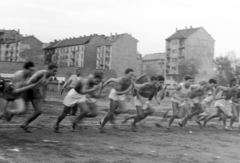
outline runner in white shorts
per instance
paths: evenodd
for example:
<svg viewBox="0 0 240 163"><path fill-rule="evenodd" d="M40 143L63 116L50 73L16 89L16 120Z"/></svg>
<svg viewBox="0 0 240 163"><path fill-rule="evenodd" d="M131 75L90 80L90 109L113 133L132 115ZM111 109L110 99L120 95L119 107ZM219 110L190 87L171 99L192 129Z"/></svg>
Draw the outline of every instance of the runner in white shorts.
<svg viewBox="0 0 240 163"><path fill-rule="evenodd" d="M185 127L188 120L192 118L192 117L200 114L204 112L205 109L204 109L202 101L202 96L204 96L210 88L210 87L207 82L203 81L196 85L192 85L191 88L191 92L190 90L188 97L187 95L188 111L187 113L182 121L183 122L178 124L182 127Z"/></svg>
<svg viewBox="0 0 240 163"><path fill-rule="evenodd" d="M135 132L137 131L136 124L138 122L139 122L144 119L148 116L154 113L154 110L151 104L151 101L154 96L157 100L157 94L161 89L162 91L162 85L164 82L164 77L160 76L157 77L153 76L152 76L150 82L146 82L142 84L134 84L134 101L137 111L137 115L131 116L126 118L123 122L124 123L131 119L135 119L134 120L132 124L132 131Z"/></svg>
<svg viewBox="0 0 240 163"><path fill-rule="evenodd" d="M205 120L205 118L209 116L213 111L212 107L211 109L211 105L216 99L216 87L217 81L214 79L210 79L208 82L211 88L207 93L206 96L202 102L203 107L204 111L203 113L198 116L196 122L200 125L198 126L202 127L201 121L204 120Z"/></svg>
<svg viewBox="0 0 240 163"><path fill-rule="evenodd" d="M170 130L172 124L175 118L179 118L184 116L184 114L186 106L185 99L186 101L187 96L191 89L191 85L194 81L192 77L187 75L184 79L184 82L179 84L180 85L176 86L175 91L171 100L172 104L172 107L173 113L169 121L169 123L167 129L168 130Z"/></svg>
<svg viewBox="0 0 240 163"><path fill-rule="evenodd" d="M56 123L54 126L54 132L58 133L59 131L59 126L60 122L64 119L71 110L72 107L76 105L81 109L81 112L72 123L72 131L75 132L76 126L79 121L86 117L95 117L98 115L96 103L95 97L96 99L100 94L101 93L95 94L95 93L98 89L100 93L102 84L103 74L102 72L96 72L92 75L90 75L86 78L81 80L76 84L75 88L70 90L66 96L63 101L64 107L64 109L62 113L58 118Z"/></svg>
<svg viewBox="0 0 240 163"><path fill-rule="evenodd" d="M114 115L123 114L121 113L126 113L125 102L125 94L126 94L131 90L132 90L133 83L132 82L134 76L133 71L134 70L129 68L125 70L125 75L124 77L116 78L112 78L107 81L103 84L103 88L108 84L112 82L116 83L115 88L113 88L110 92L109 97L110 101L110 105L109 110L104 117L100 122L99 132L103 133L105 132L104 127L105 125L109 120L113 122L111 123L114 123Z"/></svg>
<svg viewBox="0 0 240 163"><path fill-rule="evenodd" d="M238 89L238 87L231 87L233 88L228 87L218 86L219 91L217 95L217 98L220 98L220 100L217 100L215 104L216 109L217 107L217 112L212 114L206 118L204 122L204 126L206 126L206 123L210 120L217 117L221 117L223 121L223 125L225 130L228 130L228 127L226 125L227 119L229 115L229 110L231 110L231 106L230 102L233 97L236 96Z"/></svg>

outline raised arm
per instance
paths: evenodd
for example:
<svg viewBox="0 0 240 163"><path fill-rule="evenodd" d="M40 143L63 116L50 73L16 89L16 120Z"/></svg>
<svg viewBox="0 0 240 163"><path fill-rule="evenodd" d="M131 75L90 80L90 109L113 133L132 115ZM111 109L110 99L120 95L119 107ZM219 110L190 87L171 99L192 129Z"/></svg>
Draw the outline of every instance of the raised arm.
<svg viewBox="0 0 240 163"><path fill-rule="evenodd" d="M81 92L82 94L86 94L91 93L95 91L99 88L98 85L97 85L92 88L88 89L87 86L88 80L87 79L83 81L82 82L82 87Z"/></svg>
<svg viewBox="0 0 240 163"><path fill-rule="evenodd" d="M30 84L35 83L42 79L45 74L45 71L38 71L29 79L28 84Z"/></svg>
<svg viewBox="0 0 240 163"><path fill-rule="evenodd" d="M62 88L62 89L66 89L64 88L66 87L71 83L73 79L73 75L71 75L69 79L65 82Z"/></svg>
<svg viewBox="0 0 240 163"><path fill-rule="evenodd" d="M142 75L135 80L134 85L136 83L144 77L146 76L146 73Z"/></svg>
<svg viewBox="0 0 240 163"><path fill-rule="evenodd" d="M15 93L20 93L27 90L32 88L38 85L41 81L40 79L37 83L30 84L21 88L16 88L12 91Z"/></svg>
<svg viewBox="0 0 240 163"><path fill-rule="evenodd" d="M217 86L217 88L223 91L229 91L233 89L234 88L222 86L218 85L220 86Z"/></svg>
<svg viewBox="0 0 240 163"><path fill-rule="evenodd" d="M150 82L146 82L142 84L139 84L133 83L133 86L138 89L144 88L146 86L152 84Z"/></svg>
<svg viewBox="0 0 240 163"><path fill-rule="evenodd" d="M116 78L111 78L109 79L103 84L102 89L107 85L112 82L116 83L117 82L120 80Z"/></svg>

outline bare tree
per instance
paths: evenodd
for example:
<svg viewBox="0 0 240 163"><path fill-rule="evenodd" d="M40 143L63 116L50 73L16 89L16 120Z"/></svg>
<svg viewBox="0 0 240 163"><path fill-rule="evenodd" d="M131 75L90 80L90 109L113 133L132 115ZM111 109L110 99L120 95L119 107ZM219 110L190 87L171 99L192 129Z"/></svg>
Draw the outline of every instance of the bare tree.
<svg viewBox="0 0 240 163"><path fill-rule="evenodd" d="M236 77L236 74L239 74L239 71L238 66L240 62L240 59L236 57L236 53L232 51L229 52L225 54L227 55L218 57L214 60L216 76L215 77L221 85L228 85L231 79Z"/></svg>

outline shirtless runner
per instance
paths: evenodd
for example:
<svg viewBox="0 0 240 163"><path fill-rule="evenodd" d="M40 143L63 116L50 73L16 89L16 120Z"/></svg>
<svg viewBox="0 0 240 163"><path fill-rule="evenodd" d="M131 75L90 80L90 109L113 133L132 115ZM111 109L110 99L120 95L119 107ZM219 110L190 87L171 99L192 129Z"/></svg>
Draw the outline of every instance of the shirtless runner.
<svg viewBox="0 0 240 163"><path fill-rule="evenodd" d="M138 122L139 122L144 119L148 116L154 113L154 110L150 102L155 95L155 97L158 103L157 97L156 97L158 92L161 90L162 90L162 85L164 82L164 77L162 76L157 76L159 77L152 76L151 79L151 81L146 83L140 84L136 84L136 81L134 84L134 101L137 111L137 115L131 116L126 118L123 122L124 123L131 119L135 119L134 120L132 124L132 131L135 132L137 131L136 124Z"/></svg>
<svg viewBox="0 0 240 163"><path fill-rule="evenodd" d="M20 126L25 132L29 133L32 131L28 130L28 125L33 121L39 116L42 114L42 96L40 92L40 88L44 85L46 85L52 80L52 76L53 77L56 75L58 67L54 64L52 63L48 65L48 70L40 70L38 71L29 79L28 84L36 83L40 81L40 83L35 87L31 89L27 90L26 95L24 100L27 102L31 101L32 104L34 109L34 113L30 116L26 122Z"/></svg>
<svg viewBox="0 0 240 163"><path fill-rule="evenodd" d="M100 122L99 132L103 133L105 132L104 127L106 123L110 120L114 123L114 115L115 115L127 112L126 111L125 106L125 94L129 92L132 88L133 82L132 84L132 80L134 76L133 71L134 70L129 68L125 70L125 75L124 77L116 78L112 78L106 81L103 85L102 89L108 84L112 82L116 83L115 88L112 89L109 95L110 102L110 106L109 110L105 116Z"/></svg>
<svg viewBox="0 0 240 163"><path fill-rule="evenodd" d="M72 106L73 106L77 105L81 110L81 112L77 118L72 122L72 131L75 131L76 126L79 121L86 117L96 117L98 114L97 110L96 101L94 98L96 98L101 94L94 94L98 89L100 93L102 84L103 74L104 73L99 72L95 72L87 77L87 78L80 80L77 82L75 87L70 90L66 96L63 101L64 107L64 109L62 113L58 118L56 123L54 126L54 132L58 133L59 131L59 125L61 121L65 118L70 111Z"/></svg>
<svg viewBox="0 0 240 163"><path fill-rule="evenodd" d="M220 99L216 101L215 106L215 108L218 110L214 113L213 113L206 118L204 122L204 127L205 127L207 122L212 119L217 117L221 117L223 121L223 126L225 131L226 131L230 128L228 128L226 123L229 115L229 110L231 110L231 104L230 106L231 99L235 97L239 91L239 87L238 86L228 87L221 86L217 86L217 89L219 89L219 91L216 97Z"/></svg>
<svg viewBox="0 0 240 163"><path fill-rule="evenodd" d="M204 108L202 104L202 97L206 95L207 92L210 88L209 84L207 82L203 81L198 84L194 85L191 86L191 89L188 95L186 100L187 108L187 112L183 120L181 121L183 122L178 124L182 127L185 127L188 120L192 118L192 117L200 114L204 112Z"/></svg>
<svg viewBox="0 0 240 163"><path fill-rule="evenodd" d="M8 84L10 85L7 85L2 94L2 97L5 101L6 99L6 105L4 108L4 113L2 117L5 117L7 121L10 121L14 115L16 115L24 113L26 109L25 100L24 102L23 98L26 92L25 91L32 88L38 84L40 83L36 83L28 85L28 81L29 79L32 75L34 71L35 67L33 62L29 61L30 62L26 62L23 67L25 69L17 71L14 75L13 74L12 81ZM7 110L7 106L10 101L14 102L14 103L16 106L17 107L13 110Z"/></svg>
<svg viewBox="0 0 240 163"><path fill-rule="evenodd" d="M204 112L198 115L196 122L196 123L200 124L199 125L201 129L202 127L201 121L205 120L213 111L212 107L211 106L212 103L216 100L217 100L216 97L216 91L217 81L214 79L209 79L208 83L209 83L210 88L207 92L206 95L203 100L202 103L204 110Z"/></svg>
<svg viewBox="0 0 240 163"><path fill-rule="evenodd" d="M172 104L172 107L173 113L169 121L169 123L167 129L168 130L170 130L172 124L175 118L179 118L182 117L185 111L185 107L182 105L184 102L187 96L190 91L191 87L190 87L191 85L194 81L192 77L187 75L184 79L184 82L179 84L180 85L176 86L175 91L171 100Z"/></svg>

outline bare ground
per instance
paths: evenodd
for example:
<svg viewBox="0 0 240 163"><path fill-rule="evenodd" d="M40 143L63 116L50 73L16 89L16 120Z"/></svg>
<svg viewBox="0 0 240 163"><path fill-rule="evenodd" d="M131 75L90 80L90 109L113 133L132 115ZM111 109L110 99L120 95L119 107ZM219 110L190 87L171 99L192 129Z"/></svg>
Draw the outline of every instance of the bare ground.
<svg viewBox="0 0 240 163"><path fill-rule="evenodd" d="M154 115L147 118L146 122L143 126L139 125L137 133L130 131L130 123L122 126L121 122L126 115L117 117L118 129L113 129L110 124L106 126L107 133L101 134L98 130L98 122L104 115L108 105L108 100L103 100L98 102L100 114L97 118L91 119L86 119L83 124L79 124L79 128L78 132L71 132L70 129L71 120L75 117L69 116L62 122L60 129L61 133L53 133L53 126L56 121L57 117L62 112L62 105L58 102L48 102L44 103L44 113L34 122L30 126L33 133L25 133L19 127L32 111L31 109L24 115L16 117L10 122L0 121L0 163L76 163L106 163L110 162L119 163L151 163L155 162L168 163L195 163L199 162L208 163L240 163L240 158L239 151L240 145L239 130L236 128L232 131L227 132L223 131L221 122L212 121L205 129L200 129L193 121L189 123L186 129L182 130L175 121L171 132L167 132L164 127L160 128L155 127L154 123L160 120L163 111L170 108L170 103L168 98L161 104L161 107L155 107L157 111ZM128 103L127 107L131 110L130 114L135 113L132 103ZM50 98L50 100L61 101L62 97L54 95L55 99ZM166 127L167 121L161 123Z"/></svg>

